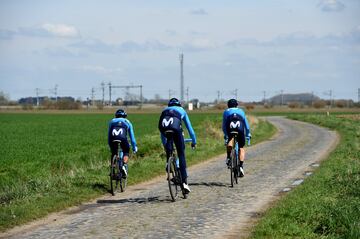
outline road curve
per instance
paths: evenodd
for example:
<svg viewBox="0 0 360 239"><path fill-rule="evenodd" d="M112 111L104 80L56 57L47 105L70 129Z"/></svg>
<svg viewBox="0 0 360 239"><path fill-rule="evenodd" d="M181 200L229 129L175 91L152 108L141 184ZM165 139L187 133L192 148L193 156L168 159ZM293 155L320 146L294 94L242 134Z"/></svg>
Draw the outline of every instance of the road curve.
<svg viewBox="0 0 360 239"><path fill-rule="evenodd" d="M223 155L189 169L189 181L192 192L186 200L181 198L173 204L170 200L167 184L164 175L149 182L129 187L126 192L113 197L105 196L92 202L51 215L45 219L2 233L0 237L13 238L201 238L236 238L246 236L246 232L256 216L281 195L282 190L287 187L291 189L294 181L300 178L305 178L304 173L310 171L314 163L319 162L336 145L338 137L336 133L314 125L290 120L280 117L268 117L267 119L278 128L278 134L270 140L247 149L247 155L245 165L245 177L233 188L229 187L230 178L228 170L225 166L225 159Z"/></svg>

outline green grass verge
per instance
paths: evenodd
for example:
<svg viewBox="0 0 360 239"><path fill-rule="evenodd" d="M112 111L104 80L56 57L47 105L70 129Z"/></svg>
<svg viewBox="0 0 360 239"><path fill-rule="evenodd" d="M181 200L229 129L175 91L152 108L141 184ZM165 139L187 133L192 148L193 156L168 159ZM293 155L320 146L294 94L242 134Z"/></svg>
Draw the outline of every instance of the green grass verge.
<svg viewBox="0 0 360 239"><path fill-rule="evenodd" d="M107 124L113 115L107 114L9 114L0 114L0 232L17 225L42 217L51 212L58 211L67 207L75 205L108 192L108 162L110 154L107 144ZM157 127L159 114L133 114L128 117L133 123L140 153L131 156L129 166L129 185L150 179L164 173L165 157ZM186 153L188 165L192 165L224 152L223 139L221 128L221 120L222 114L209 114L204 113L189 115L198 138L198 147L195 151L187 149ZM266 122L260 121L253 133L253 143L269 138L275 131L274 127Z"/></svg>
<svg viewBox="0 0 360 239"><path fill-rule="evenodd" d="M337 131L341 136L341 140L338 146L330 155L327 160L323 161L319 169L300 186L287 195L272 208L268 210L253 231L251 238L360 238L360 119L359 114L355 115L331 115L329 118L324 115L306 114L308 115L291 115L290 118L317 124Z"/></svg>

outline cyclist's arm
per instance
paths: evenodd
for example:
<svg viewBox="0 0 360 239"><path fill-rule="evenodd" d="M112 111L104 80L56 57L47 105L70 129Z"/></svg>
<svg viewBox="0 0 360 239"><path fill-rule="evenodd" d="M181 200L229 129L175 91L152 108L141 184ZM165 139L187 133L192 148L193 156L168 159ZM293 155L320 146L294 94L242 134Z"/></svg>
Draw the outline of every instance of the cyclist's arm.
<svg viewBox="0 0 360 239"><path fill-rule="evenodd" d="M166 137L161 133L160 134L160 135L163 146L165 146L167 141Z"/></svg>
<svg viewBox="0 0 360 239"><path fill-rule="evenodd" d="M108 125L108 142L109 148L111 145L110 139L111 137L111 120Z"/></svg>
<svg viewBox="0 0 360 239"><path fill-rule="evenodd" d="M249 136L250 134L250 127L246 117L244 113L244 118L245 126L246 136Z"/></svg>
<svg viewBox="0 0 360 239"><path fill-rule="evenodd" d="M191 124L191 123L188 116L186 112L185 113L183 118L186 128L187 128L193 144L196 144L196 136Z"/></svg>
<svg viewBox="0 0 360 239"><path fill-rule="evenodd" d="M133 151L135 150L137 146L135 137L133 127L130 121L127 121L129 126L129 131L131 143Z"/></svg>
<svg viewBox="0 0 360 239"><path fill-rule="evenodd" d="M223 116L222 125L222 129L224 134L224 138L227 137L226 126L226 111L224 111Z"/></svg>

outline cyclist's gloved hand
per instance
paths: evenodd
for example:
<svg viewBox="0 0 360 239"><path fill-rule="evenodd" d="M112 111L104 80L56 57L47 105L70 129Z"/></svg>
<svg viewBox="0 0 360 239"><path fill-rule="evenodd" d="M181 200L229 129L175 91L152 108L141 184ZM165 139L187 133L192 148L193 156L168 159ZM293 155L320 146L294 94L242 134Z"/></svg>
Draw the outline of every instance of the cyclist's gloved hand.
<svg viewBox="0 0 360 239"><path fill-rule="evenodd" d="M251 136L250 132L246 137L248 144L249 146L250 144Z"/></svg>
<svg viewBox="0 0 360 239"><path fill-rule="evenodd" d="M224 136L224 145L227 146L228 142L228 137L226 136Z"/></svg>
<svg viewBox="0 0 360 239"><path fill-rule="evenodd" d="M192 150L193 149L197 148L196 147L196 143L191 143Z"/></svg>
<svg viewBox="0 0 360 239"><path fill-rule="evenodd" d="M133 149L133 152L136 154L138 150L137 146L136 145Z"/></svg>

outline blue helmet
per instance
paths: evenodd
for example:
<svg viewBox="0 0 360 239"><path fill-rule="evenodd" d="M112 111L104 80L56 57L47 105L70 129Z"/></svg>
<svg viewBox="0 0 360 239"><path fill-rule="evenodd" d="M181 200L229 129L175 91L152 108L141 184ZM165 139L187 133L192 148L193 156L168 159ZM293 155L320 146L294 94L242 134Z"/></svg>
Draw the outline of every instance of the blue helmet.
<svg viewBox="0 0 360 239"><path fill-rule="evenodd" d="M236 99L231 99L227 102L228 108L234 108L238 106L238 103Z"/></svg>
<svg viewBox="0 0 360 239"><path fill-rule="evenodd" d="M169 106L180 106L181 108L181 103L180 102L177 98L173 98L169 100L168 105Z"/></svg>
<svg viewBox="0 0 360 239"><path fill-rule="evenodd" d="M115 114L115 117L118 118L126 118L127 117L127 113L122 109L118 109Z"/></svg>

